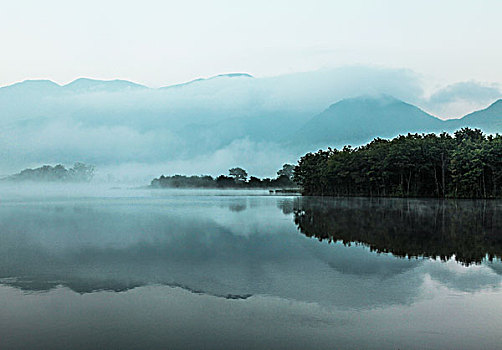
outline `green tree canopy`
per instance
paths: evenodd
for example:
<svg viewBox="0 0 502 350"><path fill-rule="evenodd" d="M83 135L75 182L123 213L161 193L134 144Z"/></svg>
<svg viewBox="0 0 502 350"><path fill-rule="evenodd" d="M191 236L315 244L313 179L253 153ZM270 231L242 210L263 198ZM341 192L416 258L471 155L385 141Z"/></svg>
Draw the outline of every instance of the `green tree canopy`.
<svg viewBox="0 0 502 350"><path fill-rule="evenodd" d="M376 139L366 145L357 148L345 147L341 150L321 150L315 153L309 153L302 157L294 170L294 181L303 188L303 193L309 195L358 196L445 197L467 198L489 198L502 196L502 135L486 136L478 129L463 128L451 135L445 133L439 134L414 134L402 135L390 140Z"/></svg>

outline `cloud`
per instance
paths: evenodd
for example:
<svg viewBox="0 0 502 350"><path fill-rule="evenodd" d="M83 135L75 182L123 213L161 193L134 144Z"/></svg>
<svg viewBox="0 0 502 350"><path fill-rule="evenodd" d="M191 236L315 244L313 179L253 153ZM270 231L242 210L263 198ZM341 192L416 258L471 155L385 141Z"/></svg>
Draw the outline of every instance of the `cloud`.
<svg viewBox="0 0 502 350"><path fill-rule="evenodd" d="M278 145L311 118L339 100L363 94L385 93L414 103L423 93L418 75L410 71L372 67L354 66L262 78L223 76L167 89L131 88L119 86L113 81L108 82L87 80L85 88L75 89L73 85L61 86L48 82L27 82L0 89L0 155L0 173L7 174L29 167L58 163L70 164L76 161L89 162L110 173L117 173L128 168L128 174L114 174L118 177L146 174L158 176L160 171L165 173L210 174L225 173L230 166L242 166L255 175L274 176L277 169L286 161L292 161L297 157Z"/></svg>
<svg viewBox="0 0 502 350"><path fill-rule="evenodd" d="M498 85L493 84L487 85L472 81L467 82L461 82L449 85L435 92L429 99L432 103L447 103L461 99L464 100L482 100L498 98L502 95L501 91Z"/></svg>
<svg viewBox="0 0 502 350"><path fill-rule="evenodd" d="M274 177L284 163L296 163L299 155L289 151L276 143L252 141L248 138L235 140L226 146L206 154L198 155L184 159L176 159L160 162L124 162L117 164L105 165L98 169L97 181L112 179L117 182L137 183L144 184L161 175L173 175L177 174L194 175L206 175L217 176L221 174L228 175L228 169L237 166L242 167L247 170L249 176Z"/></svg>
<svg viewBox="0 0 502 350"><path fill-rule="evenodd" d="M496 100L502 97L502 92L499 84L486 84L473 81L466 82L460 82L448 85L436 91L424 102L426 107L435 114L443 118L460 117L468 113L478 109L485 108Z"/></svg>

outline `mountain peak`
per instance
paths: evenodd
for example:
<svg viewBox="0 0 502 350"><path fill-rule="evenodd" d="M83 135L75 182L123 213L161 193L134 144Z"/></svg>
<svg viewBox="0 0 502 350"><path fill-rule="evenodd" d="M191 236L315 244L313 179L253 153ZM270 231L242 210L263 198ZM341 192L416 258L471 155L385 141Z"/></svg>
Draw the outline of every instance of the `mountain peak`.
<svg viewBox="0 0 502 350"><path fill-rule="evenodd" d="M14 84L2 87L3 89L8 88L32 88L36 89L45 88L57 88L61 87L61 86L54 82L50 80L42 79L31 79L29 80L25 80L21 82L14 83Z"/></svg>
<svg viewBox="0 0 502 350"><path fill-rule="evenodd" d="M221 74L213 76L206 78L198 78L187 82L161 87L161 89L179 88L201 82L218 80L224 78L254 78L253 76L247 73L224 73L226 74Z"/></svg>
<svg viewBox="0 0 502 350"><path fill-rule="evenodd" d="M382 109L391 106L395 106L397 105L415 107L410 105L405 102L394 97L390 95L384 94L379 94L377 95L365 95L343 99L329 106L328 110L338 109L343 108L348 108L362 110Z"/></svg>
<svg viewBox="0 0 502 350"><path fill-rule="evenodd" d="M453 119L449 122L457 126L457 128L466 126L479 128L486 132L491 133L500 132L502 125L502 99L499 99L486 108L469 114L459 119Z"/></svg>
<svg viewBox="0 0 502 350"><path fill-rule="evenodd" d="M497 100L491 104L488 108L502 108L502 99L499 99Z"/></svg>
<svg viewBox="0 0 502 350"><path fill-rule="evenodd" d="M404 102L390 95L386 94L374 94L372 95L363 95L355 97L347 98L340 101L352 102L359 103L385 103Z"/></svg>
<svg viewBox="0 0 502 350"><path fill-rule="evenodd" d="M100 80L82 77L75 80L63 86L65 89L75 91L81 92L85 91L89 92L96 91L117 91L131 89L142 89L147 87L130 81L117 79L113 80Z"/></svg>
<svg viewBox="0 0 502 350"><path fill-rule="evenodd" d="M216 78L225 77L231 78L240 77L253 78L253 76L247 73L228 73L224 74L220 74L209 78L207 79L212 79Z"/></svg>
<svg viewBox="0 0 502 350"><path fill-rule="evenodd" d="M376 137L389 138L410 132L427 132L441 129L441 121L423 111L417 107L402 101L392 96L383 94L384 95L368 95L345 99L333 104L329 108L306 123L296 138L300 142L307 144L331 145L340 146L348 143L363 144Z"/></svg>

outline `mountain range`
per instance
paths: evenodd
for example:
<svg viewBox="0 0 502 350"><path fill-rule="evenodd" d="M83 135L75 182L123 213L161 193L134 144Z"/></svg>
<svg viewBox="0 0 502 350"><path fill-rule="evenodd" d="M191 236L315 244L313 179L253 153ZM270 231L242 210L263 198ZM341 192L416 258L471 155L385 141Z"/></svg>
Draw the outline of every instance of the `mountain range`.
<svg viewBox="0 0 502 350"><path fill-rule="evenodd" d="M69 164L79 161L97 165L139 163L186 164L201 164L194 173L203 173L202 164L221 174L229 164L246 166L247 161L260 167L266 162L275 163L266 171L271 171L283 161L293 161L306 152L329 146L338 147L348 144L355 146L366 143L376 137L388 138L411 132L452 132L462 127L477 127L488 133L502 133L502 100L498 100L486 108L457 119L442 120L417 107L421 100L414 97L417 93L414 89L380 83L383 72L379 72L371 82L360 88L349 83L338 86L332 82L347 75L333 75L332 80L324 81L320 75L306 79L304 75L269 78L255 78L245 73L231 73L158 88L152 88L125 80L98 80L81 78L62 86L49 80L30 80L0 88L0 172L10 173L26 167L60 163Z"/></svg>
<svg viewBox="0 0 502 350"><path fill-rule="evenodd" d="M376 137L389 138L408 133L452 132L464 127L478 128L487 133L502 133L502 99L495 102L485 109L471 113L459 119L442 120L429 114L417 107L387 95L373 97L362 97L345 99L334 104L321 113L310 120L297 131L293 138L297 144L308 145L341 147L346 144L357 145L367 143Z"/></svg>

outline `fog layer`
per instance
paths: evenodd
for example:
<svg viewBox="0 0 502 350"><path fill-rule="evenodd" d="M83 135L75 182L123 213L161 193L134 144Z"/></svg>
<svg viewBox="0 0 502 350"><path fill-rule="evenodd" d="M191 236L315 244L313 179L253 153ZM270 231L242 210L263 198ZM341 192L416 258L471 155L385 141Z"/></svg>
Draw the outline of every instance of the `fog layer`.
<svg viewBox="0 0 502 350"><path fill-rule="evenodd" d="M420 77L411 71L362 67L348 67L329 70L301 73L268 78L254 78L247 74L229 74L158 89L153 89L126 81L99 81L88 79L79 79L63 87L50 81L28 81L0 88L0 153L0 174L6 175L28 167L61 163L69 165L77 161L97 165L97 179L131 180L142 182L160 174L219 174L234 166L244 167L254 176L273 176L282 163L295 161L302 152L313 150L314 146L297 149L286 146L305 123L337 101L350 97L384 94L425 107L430 111L441 111L450 103L468 103L475 106L497 96L498 87L484 87L474 82L445 88L426 98ZM476 91L475 95L466 93L466 89Z"/></svg>

